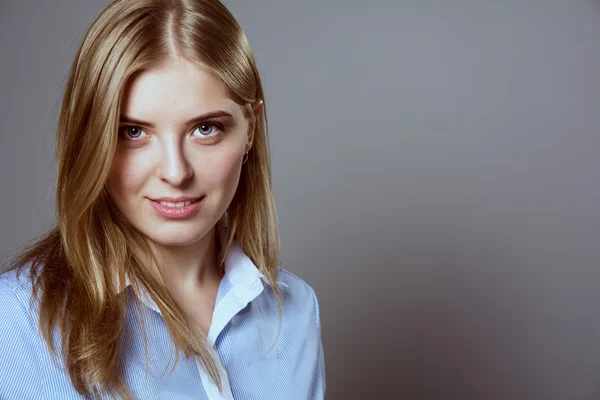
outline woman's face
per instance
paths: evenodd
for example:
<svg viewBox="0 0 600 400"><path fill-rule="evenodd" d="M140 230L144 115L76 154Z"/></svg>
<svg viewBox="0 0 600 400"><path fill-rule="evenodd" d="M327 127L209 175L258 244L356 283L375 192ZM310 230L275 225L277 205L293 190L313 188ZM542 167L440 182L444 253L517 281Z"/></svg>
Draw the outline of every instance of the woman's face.
<svg viewBox="0 0 600 400"><path fill-rule="evenodd" d="M251 148L253 136L253 124L245 118L242 107L231 99L227 89L222 82L204 70L184 60L178 59L141 72L133 78L126 89L122 104L118 146L106 186L109 195L123 215L143 234L159 245L180 247L191 245L199 241L212 229L228 208L238 185L244 154Z"/></svg>

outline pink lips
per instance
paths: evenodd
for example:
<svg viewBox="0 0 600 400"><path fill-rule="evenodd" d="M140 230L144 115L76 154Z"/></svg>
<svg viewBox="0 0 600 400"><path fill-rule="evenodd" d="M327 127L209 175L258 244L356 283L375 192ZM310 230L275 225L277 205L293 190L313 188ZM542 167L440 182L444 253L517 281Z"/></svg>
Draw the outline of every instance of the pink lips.
<svg viewBox="0 0 600 400"><path fill-rule="evenodd" d="M179 207L175 207L164 205L158 202L163 199L155 200L149 199L152 206L158 214L166 218L173 219L181 219L186 218L190 216L196 212L200 207L203 197L196 200L189 205Z"/></svg>

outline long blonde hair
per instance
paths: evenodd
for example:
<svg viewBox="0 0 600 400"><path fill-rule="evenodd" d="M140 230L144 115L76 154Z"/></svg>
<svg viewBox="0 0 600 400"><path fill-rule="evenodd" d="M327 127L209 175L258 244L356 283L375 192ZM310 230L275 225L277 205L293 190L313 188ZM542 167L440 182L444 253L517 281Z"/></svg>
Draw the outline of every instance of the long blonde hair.
<svg viewBox="0 0 600 400"><path fill-rule="evenodd" d="M120 213L107 195L105 185L116 148L119 113L126 84L135 73L169 57L182 57L214 73L229 89L234 100L243 106L247 118L255 118L255 133L252 147L242 170L237 191L225 215L219 223L227 227L225 236L220 242L219 264L222 265L231 243L235 240L266 277L275 292L278 304L280 328L282 307L276 278L279 248L278 223L273 194L265 104L258 118L253 115L251 106L264 99L261 81L246 35L230 12L217 0L114 0L98 15L85 35L69 73L57 129L57 223L46 235L25 247L11 263L11 268L19 272L29 265L34 298L39 302L39 326L51 353L58 355L53 340L53 328L57 326L62 340L61 353L74 388L87 398L108 394L113 397L133 398L119 370L119 338L124 325L125 305L119 295L128 276L141 283L155 301L165 320L175 347L175 367L179 350L183 350L186 357L197 356L221 391L222 386L211 349L203 332L193 326L169 292L162 278L150 244Z"/></svg>

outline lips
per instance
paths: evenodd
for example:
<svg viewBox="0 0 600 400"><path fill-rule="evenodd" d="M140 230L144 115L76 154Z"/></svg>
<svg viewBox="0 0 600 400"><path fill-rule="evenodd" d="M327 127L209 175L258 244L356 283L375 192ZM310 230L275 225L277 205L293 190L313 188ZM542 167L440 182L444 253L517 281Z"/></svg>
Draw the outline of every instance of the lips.
<svg viewBox="0 0 600 400"><path fill-rule="evenodd" d="M162 216L169 219L180 219L189 217L193 215L198 211L204 197L203 195L201 198L188 198L184 201L173 202L160 199L152 200L154 199L149 199L155 211ZM182 198L177 198L175 199L171 198L168 200L179 200Z"/></svg>
<svg viewBox="0 0 600 400"><path fill-rule="evenodd" d="M162 201L154 201L156 202L166 206L173 207L179 207L188 206L191 204L195 203L199 199L195 199L193 200L189 200L176 202L166 201L162 200Z"/></svg>

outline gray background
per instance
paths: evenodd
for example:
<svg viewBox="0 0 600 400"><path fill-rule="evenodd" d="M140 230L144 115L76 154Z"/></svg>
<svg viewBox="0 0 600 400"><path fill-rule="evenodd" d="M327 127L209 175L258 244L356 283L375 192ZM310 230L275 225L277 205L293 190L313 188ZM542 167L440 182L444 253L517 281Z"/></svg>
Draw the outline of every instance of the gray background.
<svg viewBox="0 0 600 400"><path fill-rule="evenodd" d="M275 189L281 221L283 266L300 275L315 288L321 303L323 338L326 357L328 399L524 399L557 400L600 399L600 287L598 154L600 111L600 4L593 1L474 1L226 0L250 39L264 80L271 126ZM54 139L57 113L65 76L86 27L107 1L93 0L5 0L0 3L0 188L0 249L5 255L51 226L54 210Z"/></svg>

